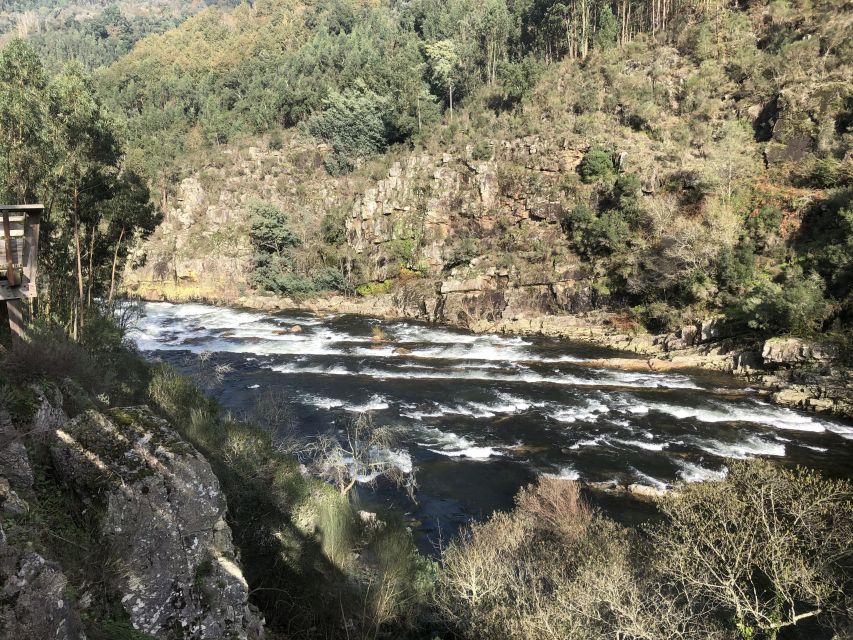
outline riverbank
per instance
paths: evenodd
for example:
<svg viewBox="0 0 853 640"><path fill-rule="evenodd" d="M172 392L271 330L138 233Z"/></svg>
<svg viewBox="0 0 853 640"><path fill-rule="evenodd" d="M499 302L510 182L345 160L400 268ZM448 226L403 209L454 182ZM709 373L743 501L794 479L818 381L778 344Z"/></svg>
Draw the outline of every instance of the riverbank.
<svg viewBox="0 0 853 640"><path fill-rule="evenodd" d="M568 315L526 314L493 320L482 316L453 317L442 313L440 296L432 300L421 291L404 287L393 292L357 297L336 294L299 299L261 294L198 284L157 283L137 284L127 295L145 301L198 302L272 312L298 310L319 314L350 314L394 320L416 320L465 329L478 333L497 333L515 335L537 335L590 344L632 353L638 356L597 359L588 362L589 366L631 371L669 372L702 369L729 373L746 381L763 397L784 406L853 419L853 388L849 368L842 360L840 350L834 345L806 341L798 338L776 337L764 340L738 330L718 316L681 327L675 333L652 335L622 314L600 310Z"/></svg>

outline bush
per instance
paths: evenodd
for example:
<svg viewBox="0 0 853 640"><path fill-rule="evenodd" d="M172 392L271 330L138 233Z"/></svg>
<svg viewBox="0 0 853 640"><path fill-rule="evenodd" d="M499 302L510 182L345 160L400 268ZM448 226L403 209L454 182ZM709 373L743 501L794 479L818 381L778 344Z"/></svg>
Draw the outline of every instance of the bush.
<svg viewBox="0 0 853 640"><path fill-rule="evenodd" d="M666 303L662 302L652 302L652 303L634 308L634 313L639 321L651 332L656 334L673 332L681 326L682 322L682 318L678 310Z"/></svg>
<svg viewBox="0 0 853 640"><path fill-rule="evenodd" d="M321 234L325 243L336 246L346 243L346 221L347 211L343 208L335 208L325 213L321 225Z"/></svg>
<svg viewBox="0 0 853 640"><path fill-rule="evenodd" d="M351 170L357 160L382 152L388 147L390 133L387 122L390 116L390 107L388 99L377 94L370 90L362 83L358 82L355 88L347 89L342 92L332 92L324 102L323 111L310 119L308 129L311 134L331 144L334 151L334 158L326 165L333 175Z"/></svg>
<svg viewBox="0 0 853 640"><path fill-rule="evenodd" d="M632 559L634 548L626 530L585 505L576 483L546 478L519 493L514 512L496 514L486 523L473 525L464 536L445 550L436 598L439 611L455 631L464 638L551 639L649 638L657 640L682 637L685 628L698 633L699 626L682 617L680 608L658 597L641 573L642 558ZM693 638L704 637L694 632Z"/></svg>
<svg viewBox="0 0 853 640"><path fill-rule="evenodd" d="M815 273L804 276L801 268L794 266L789 268L781 283L771 282L764 282L756 286L749 294L743 304L743 308L749 327L771 333L789 333L797 335L808 335L820 330L824 321L828 318L834 306L824 298L824 281Z"/></svg>
<svg viewBox="0 0 853 640"><path fill-rule="evenodd" d="M491 143L487 140L479 140L474 146L472 150L472 159L476 161L487 161L492 159L493 155L493 149Z"/></svg>
<svg viewBox="0 0 853 640"><path fill-rule="evenodd" d="M746 239L742 239L734 248L727 246L723 247L718 255L715 275L718 286L721 291L732 295L741 295L749 288L754 279L755 269L755 256L752 243Z"/></svg>
<svg viewBox="0 0 853 640"><path fill-rule="evenodd" d="M580 163L578 169L580 175L584 182L589 183L610 179L615 174L615 169L612 158L612 154L600 146L592 146L586 153Z"/></svg>
<svg viewBox="0 0 853 640"><path fill-rule="evenodd" d="M831 623L833 615L847 616L846 599L850 597L850 567L844 558L848 557L853 530L853 486L846 482L826 480L814 471L781 469L766 461L734 462L725 482L692 483L659 504L667 521L652 530L652 543L656 549L661 574L700 615L714 615L730 624L742 638L775 638L779 630L815 616Z"/></svg>
<svg viewBox="0 0 853 640"><path fill-rule="evenodd" d="M328 267L321 270L318 274L314 276L312 289L318 291L336 291L345 292L351 290L350 286L346 280L343 273L339 269Z"/></svg>
<svg viewBox="0 0 853 640"><path fill-rule="evenodd" d="M598 216L585 204L580 204L572 209L561 221L561 225L572 241L573 247L580 255L588 259L598 256L603 256L625 252L632 236L630 224L621 210L606 210Z"/></svg>
<svg viewBox="0 0 853 640"><path fill-rule="evenodd" d="M383 294L390 292L395 283L395 279L387 279L380 282L373 282L363 283L357 286L356 289L357 294L361 296L367 296Z"/></svg>
<svg viewBox="0 0 853 640"><path fill-rule="evenodd" d="M726 480L689 484L657 500L661 516L640 535L633 535L584 503L576 483L545 478L518 493L514 511L494 514L487 522L474 525L445 551L435 597L439 613L457 635L465 638L556 639L706 640L728 638L772 640L782 628L815 622L843 630L849 624L850 568L847 559L853 528L853 487L849 482L826 480L814 471L781 469L765 461L734 462Z"/></svg>

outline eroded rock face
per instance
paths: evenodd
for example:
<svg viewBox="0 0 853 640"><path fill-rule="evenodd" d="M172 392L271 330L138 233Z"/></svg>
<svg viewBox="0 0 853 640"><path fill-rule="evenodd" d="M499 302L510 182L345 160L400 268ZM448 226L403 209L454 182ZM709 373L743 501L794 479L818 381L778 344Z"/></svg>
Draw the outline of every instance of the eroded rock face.
<svg viewBox="0 0 853 640"><path fill-rule="evenodd" d="M811 361L820 362L828 362L837 357L837 350L830 346L812 343L796 338L775 338L765 341L762 351L764 362L789 365Z"/></svg>
<svg viewBox="0 0 853 640"><path fill-rule="evenodd" d="M7 544L5 535L0 527L0 583L2 587L0 594L0 637L17 640L85 640L80 621L66 593L68 582L66 577L59 568L34 552L23 552Z"/></svg>
<svg viewBox="0 0 853 640"><path fill-rule="evenodd" d="M248 588L237 561L229 527L224 520L226 502L210 464L165 422L152 414L146 407L98 412L90 410L56 430L50 451L62 478L84 499L103 512L100 531L105 545L118 567L115 588L134 627L155 637L197 639L230 638L248 640L262 636L262 621L248 606Z"/></svg>

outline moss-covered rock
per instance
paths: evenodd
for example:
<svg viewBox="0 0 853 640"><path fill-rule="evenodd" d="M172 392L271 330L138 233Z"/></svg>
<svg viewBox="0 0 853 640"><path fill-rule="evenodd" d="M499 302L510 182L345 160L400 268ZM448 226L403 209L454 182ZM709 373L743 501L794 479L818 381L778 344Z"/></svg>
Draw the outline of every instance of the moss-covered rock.
<svg viewBox="0 0 853 640"><path fill-rule="evenodd" d="M120 594L123 607L136 629L159 638L234 638L245 639L259 637L263 622L248 608L248 587L239 566L229 527L224 520L227 503L209 463L168 424L145 407L112 409L105 413L89 410L57 429L50 448L54 464L64 481L100 515L100 536L115 568L112 588Z"/></svg>

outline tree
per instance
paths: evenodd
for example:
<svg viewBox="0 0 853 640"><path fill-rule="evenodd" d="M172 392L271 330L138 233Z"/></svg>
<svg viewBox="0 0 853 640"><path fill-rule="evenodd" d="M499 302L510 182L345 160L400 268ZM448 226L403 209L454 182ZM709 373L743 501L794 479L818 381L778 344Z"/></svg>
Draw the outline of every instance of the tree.
<svg viewBox="0 0 853 640"><path fill-rule="evenodd" d="M60 160L54 168L51 184L51 209L55 206L65 218L58 222L63 226L62 233L70 228L74 250L78 298L74 312L74 335L84 322L84 310L88 306L84 289L83 244L84 226L88 229L90 237L89 252L91 274L94 234L99 218L96 203L109 196L106 186L117 174L121 153L113 121L101 104L89 80L78 65L70 65L64 72L53 79L47 89L57 156Z"/></svg>
<svg viewBox="0 0 853 640"><path fill-rule="evenodd" d="M453 118L453 93L457 82L459 69L459 58L455 42L449 38L432 43L426 44L425 48L430 66L433 82L447 93L449 100L450 120L452 124Z"/></svg>
<svg viewBox="0 0 853 640"><path fill-rule="evenodd" d="M848 482L823 479L816 472L803 469L780 469L765 461L733 462L726 481L691 484L659 504L667 521L653 530L652 543L658 552L661 574L675 585L685 603L710 604L721 617L732 619L743 640L758 637L775 638L778 631L812 618L829 619L833 612L843 607L849 575L850 541L853 537L853 488Z"/></svg>
<svg viewBox="0 0 853 640"><path fill-rule="evenodd" d="M0 190L5 201L16 203L34 203L38 198L52 161L49 132L50 124L45 97L47 82L42 65L33 49L23 40L15 39L0 51L0 157Z"/></svg>
<svg viewBox="0 0 853 640"><path fill-rule="evenodd" d="M106 207L107 229L105 244L113 246L108 295L108 306L112 307L114 299L117 279L117 268L121 257L126 255L127 251L126 247L137 237L145 237L153 231L162 219L162 213L157 210L152 203L148 186L138 174L126 170L119 177L113 191L113 195Z"/></svg>
<svg viewBox="0 0 853 640"><path fill-rule="evenodd" d="M389 146L387 120L389 113L389 103L387 98L378 95L359 82L354 89L347 89L342 92L332 92L324 102L323 111L308 122L308 129L312 134L330 143L335 151L334 163L327 162L327 166L333 174L351 170L356 160L384 151Z"/></svg>
<svg viewBox="0 0 853 640"><path fill-rule="evenodd" d="M597 30L593 37L593 43L596 49L600 51L607 51L611 49L616 45L619 34L619 23L614 15L609 3L605 3L599 14Z"/></svg>
<svg viewBox="0 0 853 640"><path fill-rule="evenodd" d="M414 477L409 466L396 458L393 448L394 437L390 429L376 425L369 414L362 414L348 424L343 440L331 435L319 437L309 448L309 452L315 472L335 485L342 495L348 495L357 482L372 483L382 477L389 479L401 486L405 485L413 498L414 484Z"/></svg>

